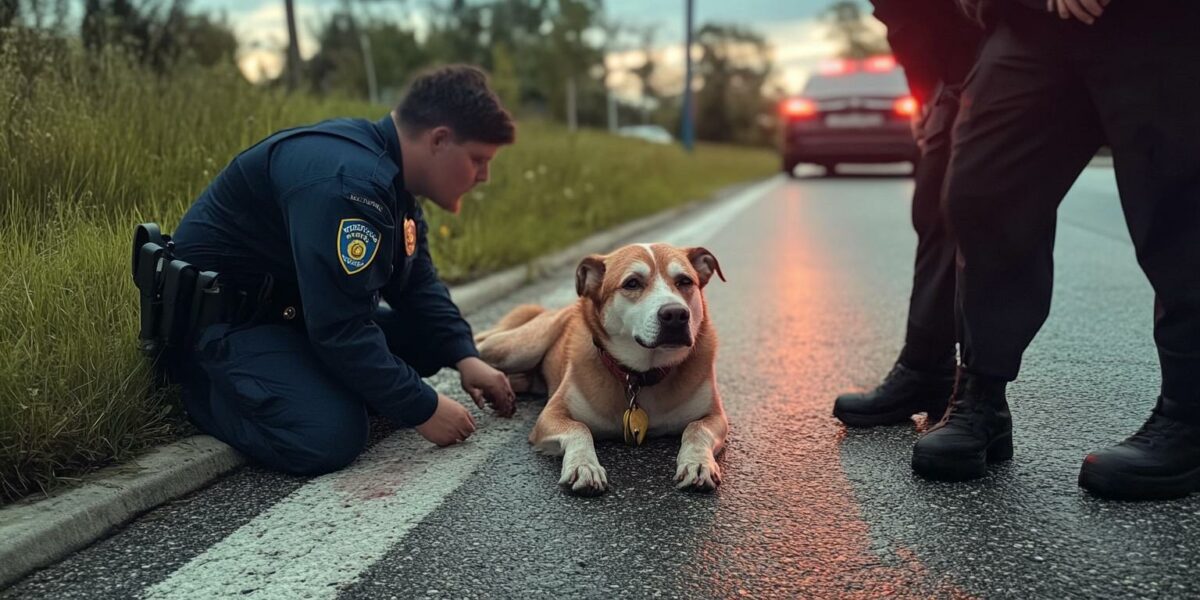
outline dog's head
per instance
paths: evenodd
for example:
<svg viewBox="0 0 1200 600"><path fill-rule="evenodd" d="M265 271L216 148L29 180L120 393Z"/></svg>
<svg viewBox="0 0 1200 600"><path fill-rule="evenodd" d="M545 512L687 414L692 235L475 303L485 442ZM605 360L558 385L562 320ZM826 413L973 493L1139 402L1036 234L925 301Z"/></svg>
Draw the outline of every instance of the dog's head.
<svg viewBox="0 0 1200 600"><path fill-rule="evenodd" d="M594 334L598 335L608 351L622 363L631 368L642 370L680 363L687 357L707 317L702 290L714 274L724 280L718 261L712 253L703 247L679 248L665 244L636 244L623 247L610 254L588 256L580 262L576 274L576 292L591 306L584 314Z"/></svg>

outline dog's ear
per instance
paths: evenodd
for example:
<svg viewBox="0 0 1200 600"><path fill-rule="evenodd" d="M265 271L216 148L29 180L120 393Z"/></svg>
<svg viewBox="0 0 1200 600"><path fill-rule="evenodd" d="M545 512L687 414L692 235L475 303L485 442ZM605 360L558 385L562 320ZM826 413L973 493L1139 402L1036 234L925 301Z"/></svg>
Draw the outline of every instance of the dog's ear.
<svg viewBox="0 0 1200 600"><path fill-rule="evenodd" d="M709 281L714 273L723 281L726 281L716 257L708 250L702 247L694 247L687 250L688 259L696 270L700 278L700 286L703 288Z"/></svg>
<svg viewBox="0 0 1200 600"><path fill-rule="evenodd" d="M582 260L579 264L576 273L576 291L578 296L595 296L598 292L603 281L606 269L603 256L597 255L590 255Z"/></svg>

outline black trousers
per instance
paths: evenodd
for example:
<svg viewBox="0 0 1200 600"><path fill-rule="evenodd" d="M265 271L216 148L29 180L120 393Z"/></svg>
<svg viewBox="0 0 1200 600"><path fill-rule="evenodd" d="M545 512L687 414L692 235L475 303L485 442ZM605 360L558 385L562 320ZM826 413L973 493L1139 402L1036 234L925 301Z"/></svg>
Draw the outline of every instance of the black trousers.
<svg viewBox="0 0 1200 600"><path fill-rule="evenodd" d="M190 420L201 430L230 445L254 461L269 468L293 474L316 475L340 469L354 460L365 447L368 437L368 402L346 387L317 357L307 336L299 328L269 323L231 330L225 324L212 325L201 339L202 350L180 359L184 401ZM440 369L424 347L425 340L413 334L410 324L393 310L380 307L374 318L386 337L389 349L426 378ZM375 399L370 407L400 423L401 419L388 399Z"/></svg>
<svg viewBox="0 0 1200 600"><path fill-rule="evenodd" d="M952 371L955 365L956 322L955 318L956 242L944 217L943 202L947 170L952 148L951 132L959 107L959 90L944 86L936 95L925 124L925 145L914 175L915 187L912 202L912 223L918 238L904 349L900 355L900 362L911 368L926 371Z"/></svg>
<svg viewBox="0 0 1200 600"><path fill-rule="evenodd" d="M1115 1L1092 28L1008 3L965 85L960 115L955 127L947 193L948 218L959 239L961 258L958 280L962 316L963 362L967 371L1011 380L1017 376L1022 354L1048 315L1052 284L1056 210L1062 198L1105 139L1111 145L1123 210L1140 265L1156 293L1154 332L1162 369L1164 396L1200 405L1200 33L1200 2L1167 0Z"/></svg>

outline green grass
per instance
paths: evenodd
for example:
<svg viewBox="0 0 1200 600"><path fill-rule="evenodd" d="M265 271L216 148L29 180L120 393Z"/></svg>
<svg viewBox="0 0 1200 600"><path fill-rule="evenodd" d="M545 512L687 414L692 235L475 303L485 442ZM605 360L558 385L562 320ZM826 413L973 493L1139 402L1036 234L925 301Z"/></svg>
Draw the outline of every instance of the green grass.
<svg viewBox="0 0 1200 600"><path fill-rule="evenodd" d="M98 466L122 460L147 447L177 437L183 429L169 392L154 388L146 364L136 350L136 296L129 274L129 245L133 224L156 220L169 232L192 200L235 153L276 129L335 116L380 117L387 107L286 95L249 86L231 69L206 70L181 67L166 81L133 67L114 55L86 61L76 49L59 43L11 38L0 52L0 451L0 503L56 486ZM493 181L470 195L459 217L430 210L433 252L445 279L460 281L516 264L571 243L599 229L707 195L723 186L772 174L777 161L770 151L700 145L695 154L591 131L572 134L548 123L521 123L518 145L503 150L493 165Z"/></svg>

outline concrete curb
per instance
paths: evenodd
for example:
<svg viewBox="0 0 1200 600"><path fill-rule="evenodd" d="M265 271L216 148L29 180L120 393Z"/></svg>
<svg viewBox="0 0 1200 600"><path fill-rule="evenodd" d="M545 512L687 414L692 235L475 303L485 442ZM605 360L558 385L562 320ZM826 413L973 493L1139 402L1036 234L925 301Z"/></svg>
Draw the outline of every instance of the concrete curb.
<svg viewBox="0 0 1200 600"><path fill-rule="evenodd" d="M243 463L244 459L230 447L209 436L195 436L156 449L128 463L100 471L88 477L88 483L49 498L16 503L0 511L0 586L8 585L35 569L48 565L108 534L111 530L137 515L163 503L189 493Z"/></svg>
<svg viewBox="0 0 1200 600"><path fill-rule="evenodd" d="M111 531L150 509L199 489L243 464L245 459L229 446L207 435L197 435L153 450L126 464L114 466L89 475L83 485L43 498L31 498L0 509L0 591L37 569L50 565L108 535ZM589 237L565 249L464 285L450 287L451 295L464 314L468 315L555 270L574 263L586 254L606 252L619 243L699 208L729 197L757 182L724 188L706 200L696 201L629 222Z"/></svg>

